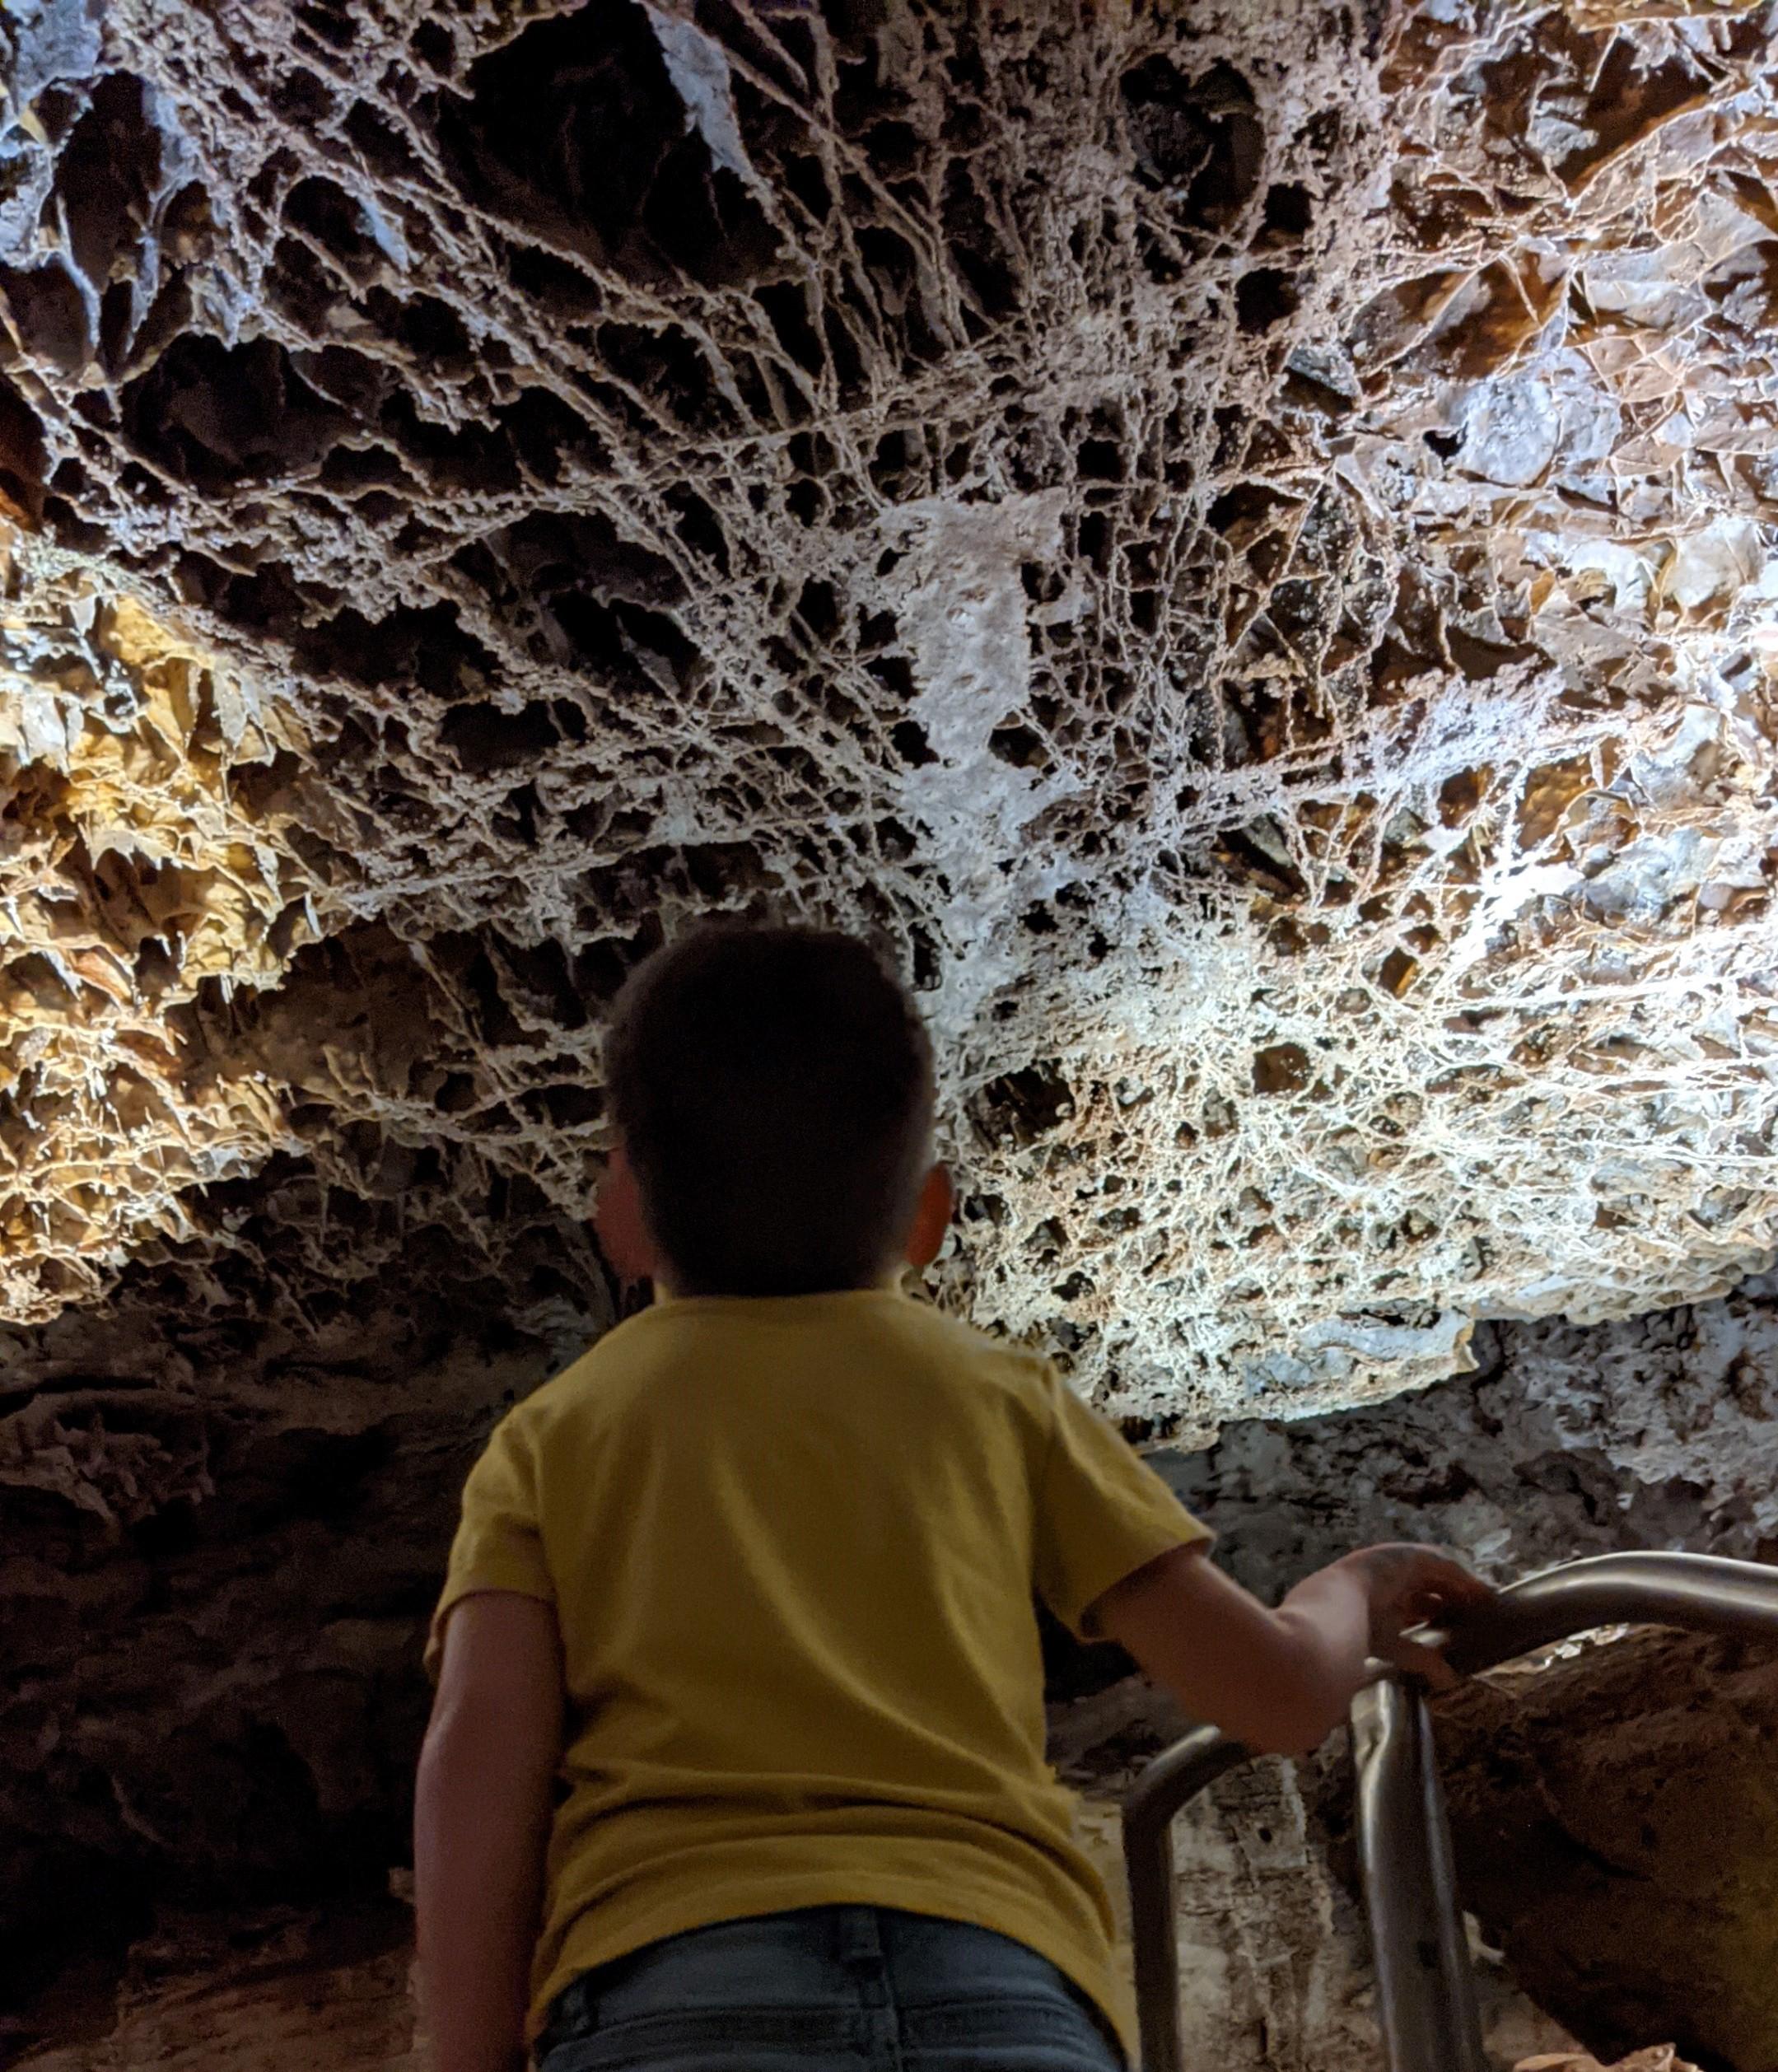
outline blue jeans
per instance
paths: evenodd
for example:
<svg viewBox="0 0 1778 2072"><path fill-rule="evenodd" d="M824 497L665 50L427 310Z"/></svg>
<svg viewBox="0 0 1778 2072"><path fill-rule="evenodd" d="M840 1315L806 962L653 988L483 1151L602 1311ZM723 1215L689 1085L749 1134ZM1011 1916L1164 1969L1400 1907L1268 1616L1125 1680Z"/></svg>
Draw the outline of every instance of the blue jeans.
<svg viewBox="0 0 1778 2072"><path fill-rule="evenodd" d="M536 2051L539 2072L1125 2072L1122 2056L1093 2005L1051 1962L1022 1944L981 1927L861 1904L811 1908L718 1925L661 1940L582 1976L559 1996Z"/></svg>

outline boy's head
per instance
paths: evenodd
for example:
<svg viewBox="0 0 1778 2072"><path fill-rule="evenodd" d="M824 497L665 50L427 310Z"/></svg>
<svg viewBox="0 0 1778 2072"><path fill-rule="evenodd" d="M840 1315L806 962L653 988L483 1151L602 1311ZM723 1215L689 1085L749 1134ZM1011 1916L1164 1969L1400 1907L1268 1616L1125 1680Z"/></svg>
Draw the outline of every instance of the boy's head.
<svg viewBox="0 0 1778 2072"><path fill-rule="evenodd" d="M618 1000L605 1047L606 1078L619 1144L601 1214L601 1232L619 1267L650 1272L683 1295L789 1295L873 1286L908 1251L937 1248L915 1230L949 1209L948 1192L930 1164L934 1091L930 1042L908 994L869 946L839 933L802 927L707 925L654 954L632 974Z"/></svg>

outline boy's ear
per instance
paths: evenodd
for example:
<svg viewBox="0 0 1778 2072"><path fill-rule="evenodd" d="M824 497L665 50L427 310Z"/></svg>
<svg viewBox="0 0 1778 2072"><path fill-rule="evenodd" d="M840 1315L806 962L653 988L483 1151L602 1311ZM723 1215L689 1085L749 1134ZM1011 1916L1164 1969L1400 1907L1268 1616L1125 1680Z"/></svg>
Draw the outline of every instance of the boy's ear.
<svg viewBox="0 0 1778 2072"><path fill-rule="evenodd" d="M622 1280L631 1281L658 1279L658 1251L647 1225L639 1185L622 1143L615 1143L609 1154L605 1174L598 1190L593 1219L595 1232L606 1261Z"/></svg>
<svg viewBox="0 0 1778 2072"><path fill-rule="evenodd" d="M955 1198L950 1176L944 1164L936 1164L926 1175L903 1250L907 1264L922 1271L933 1262L941 1248L954 1211Z"/></svg>

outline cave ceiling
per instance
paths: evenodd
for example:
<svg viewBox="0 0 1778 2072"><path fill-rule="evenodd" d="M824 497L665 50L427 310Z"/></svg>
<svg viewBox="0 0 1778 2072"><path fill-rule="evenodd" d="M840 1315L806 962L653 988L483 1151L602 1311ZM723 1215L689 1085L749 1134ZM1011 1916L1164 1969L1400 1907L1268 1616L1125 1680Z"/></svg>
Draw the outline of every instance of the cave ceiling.
<svg viewBox="0 0 1778 2072"><path fill-rule="evenodd" d="M1048 1346L1125 1417L1192 1440L1231 1414L1317 1412L1449 1373L1478 1318L1625 1316L1725 1288L1772 1253L1778 671L1778 110L1771 6L1445 0L954 7L901 0L601 0L595 5L43 0L7 11L1 165L0 1299L16 1372L41 1378L78 1318L254 1319L348 1365L393 1314L487 1319L566 1353L617 1300L582 1225L606 1138L595 1055L603 1009L632 962L694 911L772 911L866 926L896 945L939 1034L964 1212L939 1281L947 1300ZM7 1436L8 1478L68 1480L72 1412Z"/></svg>

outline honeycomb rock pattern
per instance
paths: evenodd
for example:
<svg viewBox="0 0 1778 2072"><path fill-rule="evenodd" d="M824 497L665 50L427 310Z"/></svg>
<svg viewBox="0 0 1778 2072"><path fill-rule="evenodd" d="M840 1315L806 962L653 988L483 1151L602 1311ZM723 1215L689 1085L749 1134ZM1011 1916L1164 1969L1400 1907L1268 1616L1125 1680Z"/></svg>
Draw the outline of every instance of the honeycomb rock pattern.
<svg viewBox="0 0 1778 2072"><path fill-rule="evenodd" d="M1478 1315L1627 1314L1724 1287L1771 1250L1773 1002L1773 301L1778 267L1767 7L1475 0L1130 7L1084 26L1075 7L607 0L600 6L49 0L11 15L0 202L0 484L14 513L12 667L71 657L59 734L19 733L5 750L8 870L59 871L5 950L12 1137L74 1131L70 1156L15 1159L7 1300L23 1326L128 1267L164 1306L337 1307L422 1230L485 1265L507 1313L565 1343L610 1310L578 1226L604 1141L594 1054L602 1009L629 964L693 910L777 910L872 928L905 959L943 1043L949 1136L968 1188L943 1297L1048 1346L1136 1427L1202 1438L1234 1409L1302 1414L1449 1372ZM159 1137L124 1104L110 1151L65 1076L100 1028L152 1045L189 1144L98 1200L92 1172ZM93 846L106 758L131 763L134 822L178 822L183 847ZM156 921L155 871L198 903L175 926ZM114 654L119 613L152 653ZM46 1066L16 1029L54 1028Z"/></svg>
<svg viewBox="0 0 1778 2072"><path fill-rule="evenodd" d="M278 1094L261 1075L240 1079L194 1050L188 1011L206 978L225 988L273 983L312 920L292 856L253 810L250 786L231 780L231 766L268 763L281 747L276 713L255 712L236 679L172 639L127 594L108 597L78 566L16 586L0 630L9 693L0 712L0 751L11 773L0 860L0 905L7 921L0 968L0 1313L19 1321L47 1320L69 1300L97 1294L133 1245L148 1234L189 1234L181 1200L191 1187L257 1169L288 1137Z"/></svg>

